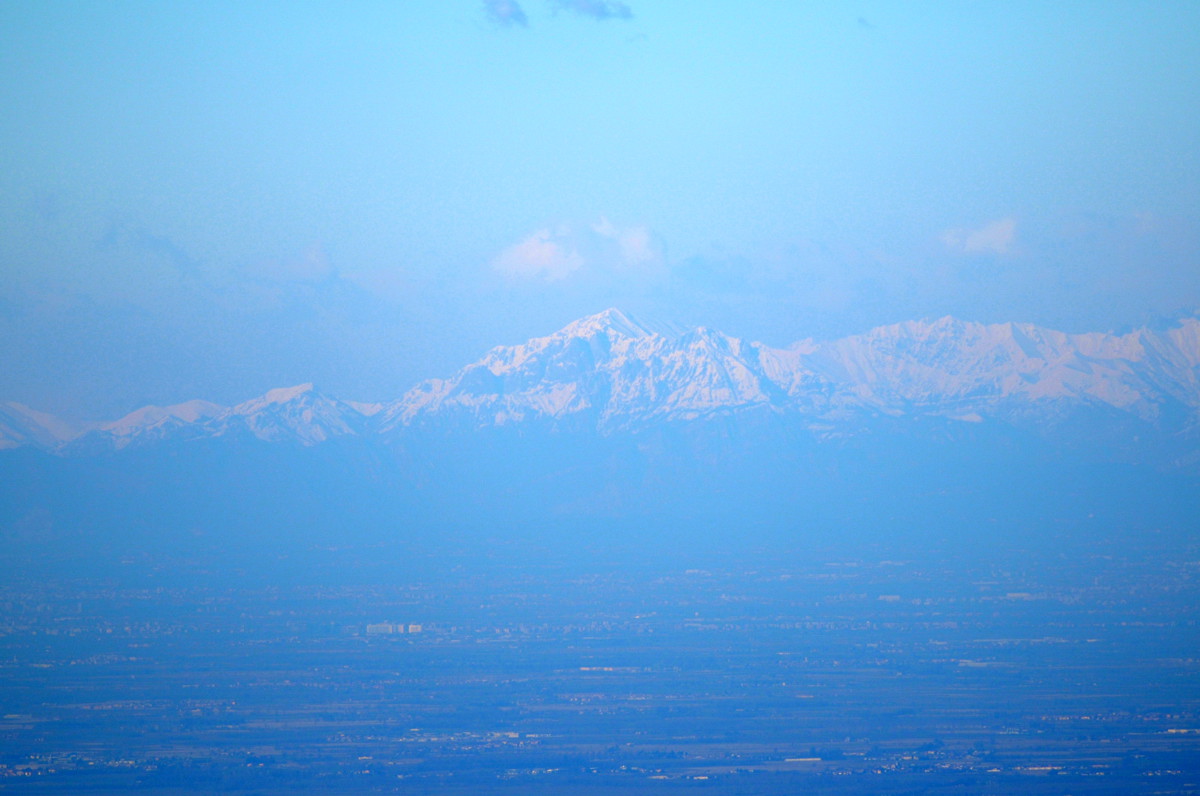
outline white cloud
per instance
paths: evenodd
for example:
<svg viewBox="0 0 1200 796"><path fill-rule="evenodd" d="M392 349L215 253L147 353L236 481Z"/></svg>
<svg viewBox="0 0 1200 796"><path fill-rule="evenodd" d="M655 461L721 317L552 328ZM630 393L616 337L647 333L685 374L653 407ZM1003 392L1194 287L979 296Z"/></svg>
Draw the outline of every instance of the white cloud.
<svg viewBox="0 0 1200 796"><path fill-rule="evenodd" d="M539 278L549 281L560 281L583 266L585 260L580 253L571 247L562 229L557 235L547 229L543 229L503 251L493 262L494 269L510 277Z"/></svg>
<svg viewBox="0 0 1200 796"><path fill-rule="evenodd" d="M947 230L942 234L941 239L945 246L955 252L966 254L993 254L1002 255L1010 253L1016 241L1016 220L1010 217L992 221L977 229L956 228Z"/></svg>
<svg viewBox="0 0 1200 796"><path fill-rule="evenodd" d="M641 226L625 228L618 228L607 219L602 217L600 221L593 225L592 229L596 234L613 242L618 246L619 264L627 266L658 265L664 260L661 244L648 228Z"/></svg>
<svg viewBox="0 0 1200 796"><path fill-rule="evenodd" d="M630 276L633 272L646 273L665 263L664 248L658 238L645 226L618 227L605 218L589 225L563 225L554 230L542 229L500 253L493 261L493 267L501 273L513 278L539 278L549 282L562 280L578 272L607 273L614 275Z"/></svg>

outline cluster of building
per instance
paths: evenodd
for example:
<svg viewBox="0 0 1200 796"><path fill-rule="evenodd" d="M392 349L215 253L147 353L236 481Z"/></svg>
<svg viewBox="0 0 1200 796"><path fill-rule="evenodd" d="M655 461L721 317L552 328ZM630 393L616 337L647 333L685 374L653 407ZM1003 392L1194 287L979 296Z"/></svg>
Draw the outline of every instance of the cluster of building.
<svg viewBox="0 0 1200 796"><path fill-rule="evenodd" d="M422 624L412 624L381 622L366 625L366 634L370 635L413 634L422 632Z"/></svg>

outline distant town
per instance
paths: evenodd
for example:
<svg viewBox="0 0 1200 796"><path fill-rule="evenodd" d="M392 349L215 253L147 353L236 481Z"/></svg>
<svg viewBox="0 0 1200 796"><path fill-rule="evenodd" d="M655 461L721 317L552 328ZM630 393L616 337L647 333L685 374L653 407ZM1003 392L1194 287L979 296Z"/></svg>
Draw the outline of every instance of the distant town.
<svg viewBox="0 0 1200 796"><path fill-rule="evenodd" d="M1184 793L1200 784L1200 661L1195 652L1200 549L1182 558L1095 555L1087 559L912 562L863 558L732 569L542 572L463 570L429 582L313 586L177 584L133 588L112 582L59 581L0 589L0 790L43 793L188 789L280 793L295 788L428 793L557 792L588 788L652 793L675 782L718 792L793 793L1009 792Z"/></svg>

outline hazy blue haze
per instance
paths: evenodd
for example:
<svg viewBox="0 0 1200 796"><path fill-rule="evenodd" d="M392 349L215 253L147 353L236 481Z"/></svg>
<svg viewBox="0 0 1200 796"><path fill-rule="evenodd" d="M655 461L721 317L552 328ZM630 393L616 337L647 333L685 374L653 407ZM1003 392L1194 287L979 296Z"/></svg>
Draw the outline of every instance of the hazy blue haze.
<svg viewBox="0 0 1200 796"><path fill-rule="evenodd" d="M1200 304L1200 9L1194 4L910 4L461 2L431 3L6 3L0 15L0 307L0 398L81 417L112 417L142 404L198 397L229 403L280 385L311 380L345 398L381 400L472 359L492 344L516 342L611 305L780 345L808 335L833 336L911 317L953 314L980 321L1025 320L1071 330L1119 328Z"/></svg>
<svg viewBox="0 0 1200 796"><path fill-rule="evenodd" d="M716 2L665 0L433 0L429 2L10 2L0 3L0 711L0 779L45 793L150 792L661 793L681 786L716 793L1156 793L1193 791L1200 775L1200 598L1200 6L1195 3Z"/></svg>

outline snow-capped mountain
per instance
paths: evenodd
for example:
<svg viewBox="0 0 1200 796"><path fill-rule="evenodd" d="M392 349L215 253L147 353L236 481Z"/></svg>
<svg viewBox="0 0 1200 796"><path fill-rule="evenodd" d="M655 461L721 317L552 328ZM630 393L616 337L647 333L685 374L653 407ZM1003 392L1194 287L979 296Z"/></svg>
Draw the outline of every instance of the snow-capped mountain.
<svg viewBox="0 0 1200 796"><path fill-rule="evenodd" d="M71 446L76 450L113 448L117 450L165 439L193 428L207 420L221 414L227 408L199 399L166 407L147 406L130 413L116 421L99 425L72 442Z"/></svg>
<svg viewBox="0 0 1200 796"><path fill-rule="evenodd" d="M946 317L932 322L909 322L874 329L868 333L822 344L810 344L801 358L805 365L839 385L846 399L888 411L919 411L958 416L1003 414L1020 407L1027 409L1064 402L1107 406L1153 422L1173 405L1195 414L1200 405L1200 322L1193 318L1160 335L1144 329L1120 336L1099 333L1069 334L1025 324L977 324Z"/></svg>
<svg viewBox="0 0 1200 796"><path fill-rule="evenodd" d="M140 409L117 421L94 427L83 436L51 417L15 404L0 405L0 447L31 445L73 453L118 449L157 442L231 436L314 445L336 437L374 436L393 441L414 430L435 429L460 432L525 424L606 434L756 411L795 418L821 435L836 434L871 417L931 416L962 422L996 421L1028 427L1096 410L1172 436L1196 432L1200 415L1200 318L1187 318L1168 331L1137 330L1126 334L1069 334L1025 324L978 324L949 318L904 322L833 341L804 340L784 349L749 342L706 328L686 329L643 323L613 308L574 322L555 333L512 346L499 346L450 377L422 382L393 403L355 404L320 393L309 384L277 390L229 408L202 401Z"/></svg>
<svg viewBox="0 0 1200 796"><path fill-rule="evenodd" d="M37 411L18 402L0 403L0 449L30 446L53 448L78 435L81 430L49 414Z"/></svg>
<svg viewBox="0 0 1200 796"><path fill-rule="evenodd" d="M364 430L367 417L379 408L368 404L352 404L321 394L309 383L287 388L280 388L232 407L224 407L205 401L195 400L167 407L148 406L133 412L117 421L101 425L66 444L66 451L72 453L119 449L168 440L182 441L223 436L251 437L270 442L291 441L306 445L313 445L335 437L359 434Z"/></svg>
<svg viewBox="0 0 1200 796"><path fill-rule="evenodd" d="M353 435L363 432L366 416L356 406L318 392L310 382L298 386L271 390L264 395L239 404L205 423L206 435L246 434L265 441L297 441L306 445L312 445L337 437Z"/></svg>
<svg viewBox="0 0 1200 796"><path fill-rule="evenodd" d="M823 426L850 413L927 414L969 421L1063 412L1065 406L1107 407L1153 423L1168 415L1194 420L1200 407L1200 321L1192 319L1161 335L1143 329L1121 336L1096 333L1071 335L1026 324L983 325L947 318L898 324L830 342L803 341L783 350L701 328L668 336L653 332L615 309L572 323L555 334L516 346L496 348L452 377L423 382L381 413L380 431L393 432L407 426L465 422L476 428L542 419L560 422L586 416L602 431L758 408L799 414Z"/></svg>
<svg viewBox="0 0 1200 796"><path fill-rule="evenodd" d="M479 428L538 420L587 419L603 432L663 420L692 420L708 414L783 403L787 397L768 371L785 369L786 353L774 355L768 349L704 328L670 334L657 333L616 309L578 320L548 337L535 338L518 346L493 348L485 357L450 378L425 381L382 412L378 430L389 434L409 426L448 423ZM822 386L795 374L793 381L810 383L817 391ZM773 361L764 368L763 353Z"/></svg>

